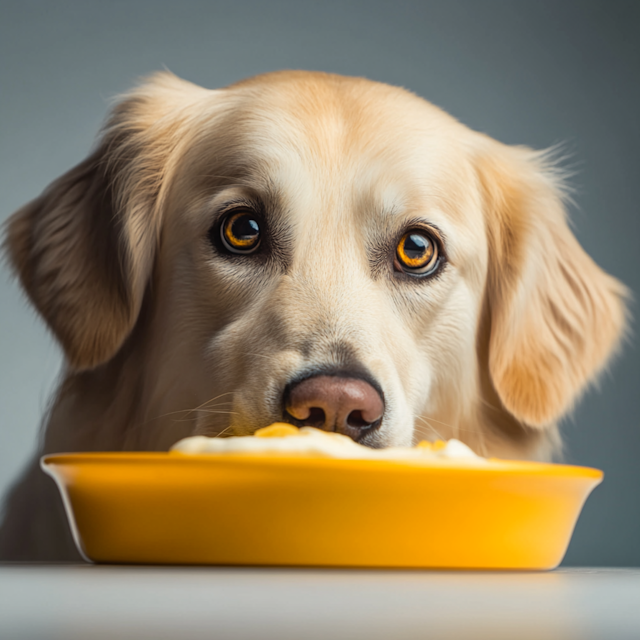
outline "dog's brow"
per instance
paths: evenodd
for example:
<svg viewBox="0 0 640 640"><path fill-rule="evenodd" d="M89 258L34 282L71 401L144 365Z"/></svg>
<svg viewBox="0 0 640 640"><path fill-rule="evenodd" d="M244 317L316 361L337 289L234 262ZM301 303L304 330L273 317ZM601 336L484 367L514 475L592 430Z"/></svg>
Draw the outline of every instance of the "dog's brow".
<svg viewBox="0 0 640 640"><path fill-rule="evenodd" d="M212 204L217 212L223 213L234 207L247 206L262 210L265 214L276 213L282 208L284 199L282 195L285 191L279 188L270 180L263 180L259 179L253 180L246 178L240 181L229 175L230 183L217 186L212 197Z"/></svg>
<svg viewBox="0 0 640 640"><path fill-rule="evenodd" d="M230 209L241 206L254 207L258 204L253 198L247 198L239 197L227 200L226 200L218 207L221 213L223 213Z"/></svg>

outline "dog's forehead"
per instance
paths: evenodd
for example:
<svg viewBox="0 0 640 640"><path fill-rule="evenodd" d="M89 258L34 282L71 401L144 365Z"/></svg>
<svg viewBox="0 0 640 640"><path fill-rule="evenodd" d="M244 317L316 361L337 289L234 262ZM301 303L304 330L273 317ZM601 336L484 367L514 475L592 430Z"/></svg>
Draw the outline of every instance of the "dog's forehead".
<svg viewBox="0 0 640 640"><path fill-rule="evenodd" d="M393 180L425 185L442 179L447 174L456 175L460 164L465 162L465 135L468 130L438 108L402 89L364 80L319 74L284 75L288 81L272 82L266 81L237 89L237 105L229 114L237 139L238 147L262 166L285 169L288 174L295 167L324 183L330 177L340 176L346 182L370 180L378 183Z"/></svg>
<svg viewBox="0 0 640 640"><path fill-rule="evenodd" d="M361 79L322 74L289 72L266 75L215 93L211 101L217 103L202 123L188 163L191 173L213 176L234 185L247 184L257 190L281 194L291 211L322 205L325 211L346 206L369 216L376 212L414 212L429 203L430 208L445 209L454 220L465 218L473 177L469 159L473 133L437 107L403 89Z"/></svg>

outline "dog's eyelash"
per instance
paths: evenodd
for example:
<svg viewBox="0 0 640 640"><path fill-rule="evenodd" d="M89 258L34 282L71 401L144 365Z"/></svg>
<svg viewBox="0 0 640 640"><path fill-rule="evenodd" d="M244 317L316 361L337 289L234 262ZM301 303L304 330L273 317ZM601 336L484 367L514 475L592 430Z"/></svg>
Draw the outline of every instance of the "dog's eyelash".
<svg viewBox="0 0 640 640"><path fill-rule="evenodd" d="M241 209L245 208L259 213L262 207L257 203L251 200L244 199L235 200L226 202L218 209L216 218L218 219L237 209Z"/></svg>

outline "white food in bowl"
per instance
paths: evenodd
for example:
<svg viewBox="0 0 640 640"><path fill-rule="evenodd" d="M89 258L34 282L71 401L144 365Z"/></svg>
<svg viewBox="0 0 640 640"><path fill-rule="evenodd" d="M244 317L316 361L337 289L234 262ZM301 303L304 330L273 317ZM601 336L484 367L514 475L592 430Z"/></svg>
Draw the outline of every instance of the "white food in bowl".
<svg viewBox="0 0 640 640"><path fill-rule="evenodd" d="M172 447L172 451L184 454L257 454L307 456L349 459L395 460L449 460L484 463L488 460L475 454L468 446L456 439L432 443L424 441L413 447L393 447L382 449L374 449L358 444L350 438L340 434L327 432L310 427L297 428L291 425L278 423L257 431L254 436L236 437L217 437L195 436L182 439Z"/></svg>

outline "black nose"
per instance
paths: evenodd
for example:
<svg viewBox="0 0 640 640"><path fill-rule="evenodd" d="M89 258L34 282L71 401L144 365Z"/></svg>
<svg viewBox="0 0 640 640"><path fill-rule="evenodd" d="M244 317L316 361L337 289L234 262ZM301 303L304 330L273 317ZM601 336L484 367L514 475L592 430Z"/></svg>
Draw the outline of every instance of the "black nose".
<svg viewBox="0 0 640 640"><path fill-rule="evenodd" d="M335 431L348 436L357 441L365 432L379 427L384 411L384 403L381 393L368 381L346 375L314 375L291 385L285 392L284 405L288 420L299 426L311 426L328 431Z"/></svg>

